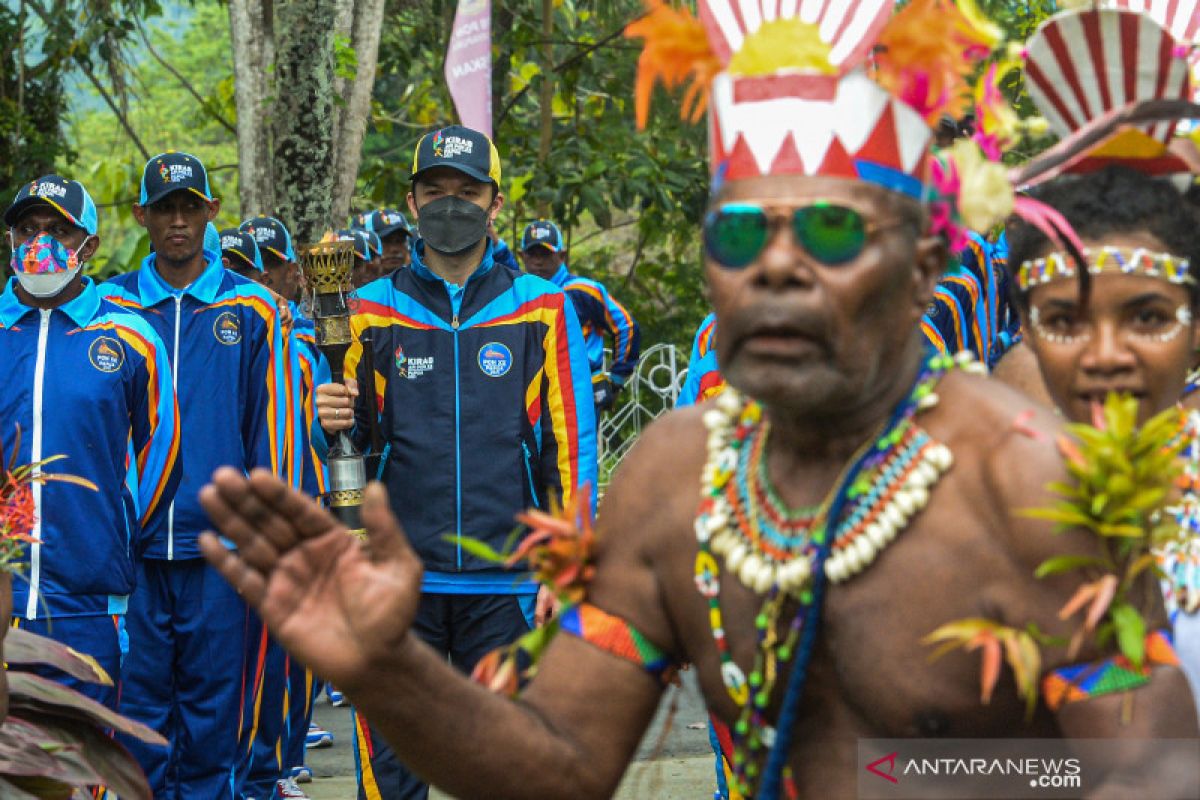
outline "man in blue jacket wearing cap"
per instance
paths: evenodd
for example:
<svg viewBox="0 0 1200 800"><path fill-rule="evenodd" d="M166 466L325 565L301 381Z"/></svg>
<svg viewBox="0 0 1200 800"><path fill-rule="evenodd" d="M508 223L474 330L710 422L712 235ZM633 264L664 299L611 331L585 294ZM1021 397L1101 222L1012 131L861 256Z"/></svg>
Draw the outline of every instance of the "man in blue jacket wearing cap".
<svg viewBox="0 0 1200 800"><path fill-rule="evenodd" d="M91 481L92 487L54 479L32 484L33 537L20 562L25 579L13 581L13 626L53 638L94 657L114 681L109 685L83 683L51 669L46 674L115 709L125 640L125 614L135 583L135 560L162 525L180 476L178 417L167 350L159 336L142 319L103 299L82 268L98 247L96 206L81 183L50 174L23 185L4 214L13 255L10 265L14 273L0 297L0 373L5 376L7 390L0 394L0 453L14 454L21 465L59 457L38 470L47 477L71 475Z"/></svg>
<svg viewBox="0 0 1200 800"><path fill-rule="evenodd" d="M632 375L640 355L640 329L631 314L600 282L571 273L567 265L567 254L561 231L555 223L547 220L538 220L529 224L522 235L521 252L526 271L551 282L565 291L572 301L581 324L586 344L597 415L612 408L616 400L616 395ZM613 362L607 374L604 369L604 347L606 334L613 340Z"/></svg>
<svg viewBox="0 0 1200 800"><path fill-rule="evenodd" d="M382 247L380 269L382 275L399 268L407 267L411 262L411 248L413 232L404 214L396 209L386 208L358 216L352 226L378 234Z"/></svg>
<svg viewBox="0 0 1200 800"><path fill-rule="evenodd" d="M261 465L284 478L291 478L289 433L290 379L276 301L264 288L223 268L221 253L203 248L206 225L219 213L202 162L192 155L171 151L152 158L145 166L134 217L148 232L155 250L136 271L115 277L101 287L113 301L137 313L156 330L170 349L172 375L179 400L183 451L187 466L164 525L147 544L129 612L130 651L126 661L121 711L161 732L171 742L168 750L126 740L145 771L156 797L233 798L238 793L235 778L248 612L244 603L200 558L196 538L210 524L197 499L198 490L217 466L230 465L247 470Z"/></svg>
<svg viewBox="0 0 1200 800"><path fill-rule="evenodd" d="M370 420L376 419L386 442L381 479L426 568L416 626L421 636L460 669L469 672L487 652L512 642L535 624L536 583L472 555L462 540L471 536L501 550L514 526L514 513L531 506L548 507L552 497L571 504L583 484L595 485L596 466L594 413L582 336L572 305L562 291L542 280L495 265L488 228L503 204L499 156L487 136L458 125L424 136L416 148L408 206L421 226L410 269L401 269L360 289L352 328L356 338L345 359L349 386L326 385L318 388L318 416L326 435L349 430L363 447ZM359 740L360 798L424 798L428 791L360 717L355 724ZM356 391L368 382L376 388L378 404L369 409ZM370 332L374 370L364 368L362 335Z"/></svg>
<svg viewBox="0 0 1200 800"><path fill-rule="evenodd" d="M289 229L278 219L270 216L258 216L247 219L238 228L252 235L258 245L264 269L262 283L293 305L299 300L300 272Z"/></svg>

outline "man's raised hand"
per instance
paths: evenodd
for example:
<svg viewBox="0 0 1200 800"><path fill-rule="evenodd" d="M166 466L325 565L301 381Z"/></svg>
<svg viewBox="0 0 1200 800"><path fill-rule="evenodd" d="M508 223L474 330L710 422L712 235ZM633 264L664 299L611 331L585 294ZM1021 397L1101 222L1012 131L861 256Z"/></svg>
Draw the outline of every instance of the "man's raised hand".
<svg viewBox="0 0 1200 800"><path fill-rule="evenodd" d="M200 494L200 501L218 530L239 549L230 551L213 533L205 533L199 541L203 555L260 614L278 641L308 667L350 693L368 677L372 666L396 654L409 630L419 602L422 568L388 506L386 492L377 484L368 487L362 514L369 538L362 544L313 500L297 492L264 469L256 469L248 478L233 468L221 468Z"/></svg>

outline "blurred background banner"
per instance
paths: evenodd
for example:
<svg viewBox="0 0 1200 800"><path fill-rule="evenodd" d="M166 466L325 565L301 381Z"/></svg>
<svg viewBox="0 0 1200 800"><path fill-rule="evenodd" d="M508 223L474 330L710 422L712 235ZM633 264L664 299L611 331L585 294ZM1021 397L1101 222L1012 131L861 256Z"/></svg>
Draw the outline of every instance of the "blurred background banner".
<svg viewBox="0 0 1200 800"><path fill-rule="evenodd" d="M456 12L445 64L445 78L462 124L492 136L492 67L491 44L491 0L459 0Z"/></svg>

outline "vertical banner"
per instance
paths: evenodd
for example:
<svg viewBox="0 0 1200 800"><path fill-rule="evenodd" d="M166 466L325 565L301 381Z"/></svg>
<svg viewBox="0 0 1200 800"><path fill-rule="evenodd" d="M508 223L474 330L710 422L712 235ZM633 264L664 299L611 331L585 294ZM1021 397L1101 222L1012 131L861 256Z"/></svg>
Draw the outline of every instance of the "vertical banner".
<svg viewBox="0 0 1200 800"><path fill-rule="evenodd" d="M491 81L492 71L491 48L491 0L458 0L457 8L445 64L444 74L459 117L463 125L492 136L492 102Z"/></svg>

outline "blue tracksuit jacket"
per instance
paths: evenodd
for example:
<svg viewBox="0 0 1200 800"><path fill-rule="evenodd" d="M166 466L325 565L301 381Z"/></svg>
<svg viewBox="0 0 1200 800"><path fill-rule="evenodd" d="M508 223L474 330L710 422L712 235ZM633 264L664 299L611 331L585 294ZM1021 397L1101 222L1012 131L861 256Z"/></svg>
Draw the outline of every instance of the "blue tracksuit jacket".
<svg viewBox="0 0 1200 800"><path fill-rule="evenodd" d="M609 371L615 383L622 386L634 370L640 354L640 329L628 310L610 294L604 285L594 280L571 274L564 264L550 280L568 294L574 305L584 336L590 369L594 378L603 372L605 334L613 336L613 362Z"/></svg>
<svg viewBox="0 0 1200 800"><path fill-rule="evenodd" d="M371 330L374 375L365 373L361 344L353 343L346 359L346 375L356 375L361 386L373 380L379 402L377 413L389 448L382 475L395 509L413 545L427 565L427 591L467 580L462 574L497 569L461 548L461 536L471 536L500 549L515 526L514 514L533 505L546 507L551 496L569 502L583 483L595 486L597 472L594 411L580 328L566 295L547 281L494 265L490 244L480 266L461 287L448 284L423 264L424 242L414 245L412 266L360 288L352 327L356 338ZM363 403L356 409L357 431L364 432L368 411ZM493 587L513 584L510 574Z"/></svg>
<svg viewBox="0 0 1200 800"><path fill-rule="evenodd" d="M992 368L1019 337L1019 315L1009 300L1009 277L1005 266L1008 252L1006 239L1003 235L995 244L970 231L967 246L955 256L956 265L939 282L934 298L921 323L925 336L940 352L954 354L967 349L980 361Z"/></svg>
<svg viewBox="0 0 1200 800"><path fill-rule="evenodd" d="M687 377L676 400L676 407L683 407L696 404L718 394L726 386L717 366L715 347L716 325L716 314L710 312L701 323L695 336L689 361Z"/></svg>
<svg viewBox="0 0 1200 800"><path fill-rule="evenodd" d="M312 442L311 433L315 420L314 387L331 381L331 374L328 362L317 348L315 327L313 322L303 316L296 304L291 304L293 327L289 348L293 356L293 403L298 412L299 422L295 439L297 454L294 458L294 465L300 472L300 487L308 494L315 497L325 493L327 482L325 468Z"/></svg>
<svg viewBox="0 0 1200 800"><path fill-rule="evenodd" d="M161 338L140 318L103 299L91 279L85 277L83 294L57 308L43 311L26 306L16 297L13 278L0 296L0 369L8 384L0 396L0 452L11 454L19 432L18 464L63 456L42 470L48 474L68 474L91 480L97 490L54 480L32 487L37 520L25 558L28 581L13 581L14 613L30 619L123 613L134 584L134 557L147 546L150 533L162 524L180 477L179 421L167 352Z"/></svg>
<svg viewBox="0 0 1200 800"><path fill-rule="evenodd" d="M177 292L157 272L154 253L145 259L139 270L115 277L99 287L111 300L141 316L159 334L169 350L173 377L180 409L184 471L176 497L162 523L152 526L145 557L157 559L199 558L198 533L212 526L198 502L198 493L217 467L228 465L247 470L260 465L287 479L291 474L289 436L293 433L288 362L274 298L260 285L223 269L219 254L206 251L207 268L189 288Z"/></svg>

